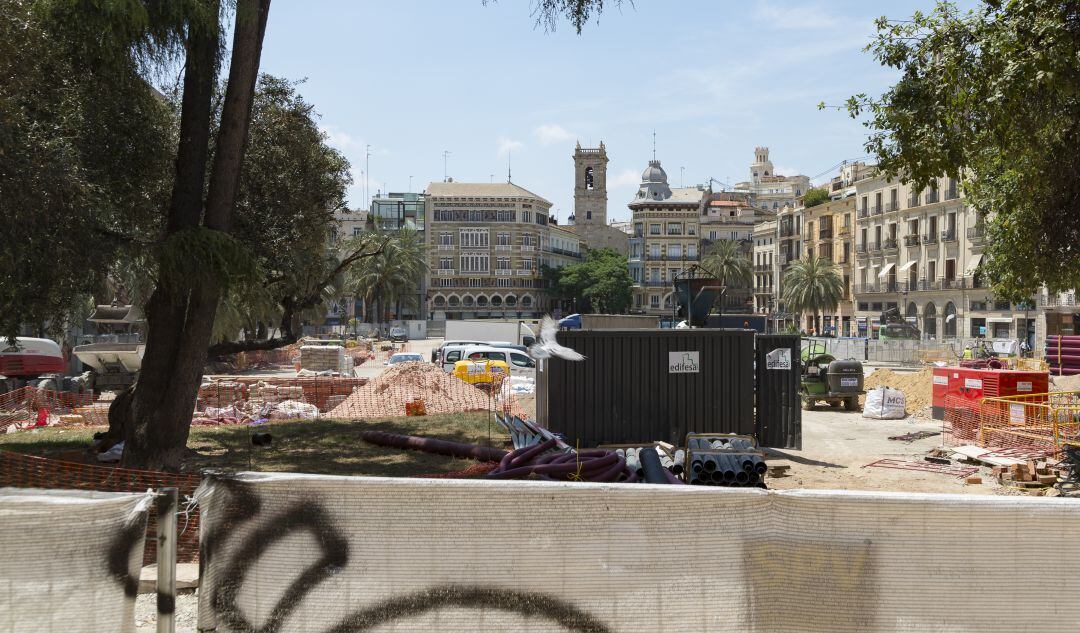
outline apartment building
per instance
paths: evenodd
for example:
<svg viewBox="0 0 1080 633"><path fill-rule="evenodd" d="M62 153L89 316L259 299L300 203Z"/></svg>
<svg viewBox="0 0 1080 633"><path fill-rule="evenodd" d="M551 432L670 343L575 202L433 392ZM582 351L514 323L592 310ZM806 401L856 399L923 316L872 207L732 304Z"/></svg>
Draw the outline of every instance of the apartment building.
<svg viewBox="0 0 1080 633"><path fill-rule="evenodd" d="M717 241L732 241L750 243L755 225L764 219L775 217L772 212L754 207L749 194L742 192L715 192L706 189L699 221L702 246L706 247Z"/></svg>
<svg viewBox="0 0 1080 633"><path fill-rule="evenodd" d="M983 221L964 201L955 178L938 178L926 189L922 190L876 175L856 183L856 277L854 291L859 335L876 335L879 314L884 309L898 307L902 314L921 329L924 338L935 340L958 338L1034 338L1036 310L1033 304L1013 304L995 299L988 291L988 284L979 271L986 236Z"/></svg>
<svg viewBox="0 0 1080 633"><path fill-rule="evenodd" d="M855 197L846 197L803 209L801 219L804 230L802 234L802 248L806 256L813 256L830 260L837 265L844 284L844 294L836 309L820 315L820 333L841 336L852 336L855 330L853 321L854 307L852 300L852 281L854 277L855 247L853 237L855 232L856 214ZM815 328L813 313L803 313L800 319L801 327L808 332Z"/></svg>
<svg viewBox="0 0 1080 633"><path fill-rule="evenodd" d="M773 314L778 303L776 294L778 286L777 281L777 262L776 258L778 250L777 238L778 224L777 219L771 218L762 221L753 227L752 234L752 251L751 255L754 275L754 302L755 312L765 314Z"/></svg>
<svg viewBox="0 0 1080 633"><path fill-rule="evenodd" d="M547 308L538 269L543 257L550 251L548 218L551 202L513 183L462 183L449 181L429 183L425 194L426 238L429 261L428 301L433 319L488 318L539 318Z"/></svg>
<svg viewBox="0 0 1080 633"><path fill-rule="evenodd" d="M849 163L845 162L841 164L838 175L832 178L826 188L831 199L839 199L855 195L855 183L874 174L877 166L860 161Z"/></svg>
<svg viewBox="0 0 1080 633"><path fill-rule="evenodd" d="M352 210L345 208L334 210L334 223L331 228L331 241L337 243L347 238L356 237L360 236L367 228L368 212L362 209Z"/></svg>
<svg viewBox="0 0 1080 633"><path fill-rule="evenodd" d="M580 262L582 258L582 239L580 235L569 228L549 223L549 249L543 252L541 259L542 264L555 268L561 268L568 265Z"/></svg>
<svg viewBox="0 0 1080 633"><path fill-rule="evenodd" d="M698 227L705 190L697 187L671 188L660 161L653 159L643 173L638 193L628 205L632 213L633 231L629 240L629 272L635 283L633 310L647 314L666 315L671 314L673 283L676 276L700 260Z"/></svg>

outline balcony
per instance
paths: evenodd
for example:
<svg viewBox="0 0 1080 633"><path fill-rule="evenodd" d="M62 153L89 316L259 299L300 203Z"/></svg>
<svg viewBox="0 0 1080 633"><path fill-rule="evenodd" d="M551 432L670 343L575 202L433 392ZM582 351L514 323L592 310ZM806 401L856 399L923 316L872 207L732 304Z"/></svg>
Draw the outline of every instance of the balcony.
<svg viewBox="0 0 1080 633"><path fill-rule="evenodd" d="M937 234L932 232L933 233L924 234L922 238L922 242L928 245L932 244L936 244L938 240Z"/></svg>
<svg viewBox="0 0 1080 633"><path fill-rule="evenodd" d="M936 203L940 201L940 193L936 190L932 190L927 194L926 199L926 204L932 204Z"/></svg>
<svg viewBox="0 0 1080 633"><path fill-rule="evenodd" d="M523 252L530 252L535 251L535 246L533 245L523 245L519 248Z"/></svg>
<svg viewBox="0 0 1080 633"><path fill-rule="evenodd" d="M919 246L920 242L920 236L916 234L914 235L905 235L904 240L905 246L912 247Z"/></svg>
<svg viewBox="0 0 1080 633"><path fill-rule="evenodd" d="M450 251L455 249L455 245L451 244L439 244L437 248L437 250L442 251Z"/></svg>
<svg viewBox="0 0 1080 633"><path fill-rule="evenodd" d="M945 290L951 290L960 289L964 287L963 279L958 278L954 278L950 279L942 278L940 281L940 289Z"/></svg>
<svg viewBox="0 0 1080 633"><path fill-rule="evenodd" d="M916 195L911 195L907 200L908 208L914 208L920 206L920 196Z"/></svg>
<svg viewBox="0 0 1080 633"><path fill-rule="evenodd" d="M772 266L767 264L758 264L753 267L754 272L769 272L772 270Z"/></svg>
<svg viewBox="0 0 1080 633"><path fill-rule="evenodd" d="M884 212L890 212L898 210L899 206L897 201L890 201L884 205Z"/></svg>
<svg viewBox="0 0 1080 633"><path fill-rule="evenodd" d="M871 242L869 245L869 252L874 253L882 251L882 242Z"/></svg>
<svg viewBox="0 0 1080 633"><path fill-rule="evenodd" d="M855 246L856 253L863 254L867 253L867 243L860 243Z"/></svg>
<svg viewBox="0 0 1080 633"><path fill-rule="evenodd" d="M512 270L510 269L497 269L494 271L496 276L508 276L512 275Z"/></svg>
<svg viewBox="0 0 1080 633"><path fill-rule="evenodd" d="M883 207L880 205L876 205L872 207L871 206L870 212L871 210L871 215L875 215L873 216L879 215L883 213Z"/></svg>
<svg viewBox="0 0 1080 633"><path fill-rule="evenodd" d="M494 247L496 251L509 251L513 249L512 245L506 244L498 244Z"/></svg>
<svg viewBox="0 0 1080 633"><path fill-rule="evenodd" d="M852 232L850 226L843 226L837 230L837 237L842 238L846 238L851 236Z"/></svg>
<svg viewBox="0 0 1080 633"><path fill-rule="evenodd" d="M780 227L779 234L781 238L790 237L794 236L795 234L793 226L789 225L785 225Z"/></svg>
<svg viewBox="0 0 1080 633"><path fill-rule="evenodd" d="M440 268L436 270L436 274L440 276L448 276L456 274L455 269L446 269Z"/></svg>
<svg viewBox="0 0 1080 633"><path fill-rule="evenodd" d="M894 238L886 238L883 245L884 250L898 250L898 241Z"/></svg>
<svg viewBox="0 0 1080 633"><path fill-rule="evenodd" d="M957 233L955 229L950 229L941 231L941 242L952 242L957 241Z"/></svg>
<svg viewBox="0 0 1080 633"><path fill-rule="evenodd" d="M974 242L981 242L985 241L986 233L985 225L980 224L973 227L969 227L967 230L967 239Z"/></svg>
<svg viewBox="0 0 1080 633"><path fill-rule="evenodd" d="M861 219L869 216L869 209L865 207L860 209L857 212L857 218Z"/></svg>
<svg viewBox="0 0 1080 633"><path fill-rule="evenodd" d="M879 291L883 293L896 293L901 292L901 283L894 281L888 281L879 283Z"/></svg>
<svg viewBox="0 0 1080 633"><path fill-rule="evenodd" d="M831 228L822 228L819 230L818 239L831 239L833 236L833 232Z"/></svg>
<svg viewBox="0 0 1080 633"><path fill-rule="evenodd" d="M945 200L953 200L958 198L958 190L957 185L955 181L951 181L945 193Z"/></svg>
<svg viewBox="0 0 1080 633"><path fill-rule="evenodd" d="M653 280L651 281L646 281L639 284L645 287L672 287L672 283L661 281Z"/></svg>
<svg viewBox="0 0 1080 633"><path fill-rule="evenodd" d="M530 269L520 269L516 272L517 276L530 276L532 275L534 271Z"/></svg>

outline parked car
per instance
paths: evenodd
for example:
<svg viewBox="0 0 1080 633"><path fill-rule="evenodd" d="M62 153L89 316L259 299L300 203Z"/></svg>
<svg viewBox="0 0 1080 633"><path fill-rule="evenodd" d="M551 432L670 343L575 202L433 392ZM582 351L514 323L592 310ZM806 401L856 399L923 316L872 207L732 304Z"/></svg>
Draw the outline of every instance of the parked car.
<svg viewBox="0 0 1080 633"><path fill-rule="evenodd" d="M512 347L480 346L452 346L444 351L442 369L449 373L454 371L457 362L463 360L494 360L506 363L512 374L524 373L531 371L535 368L535 361L523 350L519 350Z"/></svg>
<svg viewBox="0 0 1080 633"><path fill-rule="evenodd" d="M392 355L385 363L387 365L392 365L405 362L424 362L423 355L419 353L407 352L400 352Z"/></svg>
<svg viewBox="0 0 1080 633"><path fill-rule="evenodd" d="M407 332L404 328L397 326L390 328L389 338L390 342L408 342L408 336Z"/></svg>

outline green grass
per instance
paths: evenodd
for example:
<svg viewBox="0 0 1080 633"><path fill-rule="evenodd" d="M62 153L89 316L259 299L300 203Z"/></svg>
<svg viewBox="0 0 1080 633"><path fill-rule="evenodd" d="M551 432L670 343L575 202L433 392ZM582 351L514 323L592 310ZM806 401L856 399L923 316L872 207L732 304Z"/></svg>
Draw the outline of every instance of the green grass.
<svg viewBox="0 0 1080 633"><path fill-rule="evenodd" d="M252 470L350 475L409 476L452 472L464 469L476 462L419 452L380 447L364 442L359 436L363 430L374 430L488 445L489 429L489 413L477 413L434 415L412 418L393 418L371 421L350 421L327 419L296 421L274 421L258 427L240 426L192 427L188 443L188 454L182 469L191 473L210 468L227 471ZM74 461L88 461L93 457L85 454L95 432L103 429L44 428L0 435L0 449ZM491 446L509 448L507 435L491 417L490 422ZM250 435L260 430L273 435L272 447L251 447Z"/></svg>

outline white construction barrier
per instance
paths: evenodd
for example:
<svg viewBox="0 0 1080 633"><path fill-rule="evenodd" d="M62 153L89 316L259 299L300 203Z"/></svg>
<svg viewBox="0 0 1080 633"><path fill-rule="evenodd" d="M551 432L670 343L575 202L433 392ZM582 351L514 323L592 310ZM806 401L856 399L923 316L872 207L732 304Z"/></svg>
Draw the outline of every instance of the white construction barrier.
<svg viewBox="0 0 1080 633"><path fill-rule="evenodd" d="M7 632L111 632L126 633L134 631L134 613L146 526L146 510L152 498L152 494L108 493L81 491L2 488L0 492L0 630Z"/></svg>
<svg viewBox="0 0 1080 633"><path fill-rule="evenodd" d="M368 478L253 473L207 480L200 491L202 556L199 620L200 631L593 631L924 632L1069 630L1080 617L1080 504L1068 499L725 489L648 485Z"/></svg>

